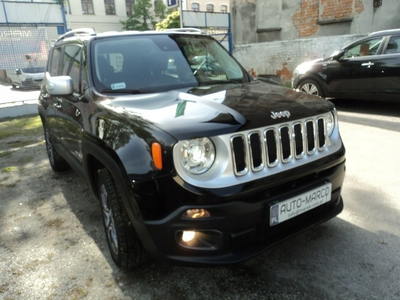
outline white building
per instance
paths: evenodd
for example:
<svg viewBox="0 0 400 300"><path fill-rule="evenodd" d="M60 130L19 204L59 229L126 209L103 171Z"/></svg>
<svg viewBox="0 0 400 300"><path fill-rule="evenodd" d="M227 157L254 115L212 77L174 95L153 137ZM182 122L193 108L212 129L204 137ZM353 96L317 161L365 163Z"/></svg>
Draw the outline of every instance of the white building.
<svg viewBox="0 0 400 300"><path fill-rule="evenodd" d="M69 29L86 28L93 28L96 32L113 31L120 31L122 27L120 20L125 21L127 17L132 14L132 6L135 2L135 0L68 0L69 6L65 5L67 26ZM216 12L225 13L229 12L229 0L183 0L182 5L183 10L210 12Z"/></svg>

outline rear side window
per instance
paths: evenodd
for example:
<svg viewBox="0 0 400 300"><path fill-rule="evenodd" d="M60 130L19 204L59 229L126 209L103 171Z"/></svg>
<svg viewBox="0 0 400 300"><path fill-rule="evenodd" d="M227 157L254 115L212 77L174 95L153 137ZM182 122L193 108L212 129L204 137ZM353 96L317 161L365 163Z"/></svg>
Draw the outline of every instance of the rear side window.
<svg viewBox="0 0 400 300"><path fill-rule="evenodd" d="M385 54L393 54L400 53L400 36L395 36L391 37L388 44L386 48Z"/></svg>

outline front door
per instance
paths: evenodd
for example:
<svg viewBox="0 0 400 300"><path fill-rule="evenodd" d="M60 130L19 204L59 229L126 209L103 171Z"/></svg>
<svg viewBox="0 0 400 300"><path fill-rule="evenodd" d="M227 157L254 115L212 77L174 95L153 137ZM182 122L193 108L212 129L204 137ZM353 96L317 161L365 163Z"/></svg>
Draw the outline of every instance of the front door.
<svg viewBox="0 0 400 300"><path fill-rule="evenodd" d="M376 66L379 56L378 54L381 48L383 37L366 39L350 46L345 51L343 55L337 60L333 60L329 63L327 75L328 87L328 94L329 94L335 97L351 98L372 99L374 96L375 84L375 80L378 76L379 72Z"/></svg>
<svg viewBox="0 0 400 300"><path fill-rule="evenodd" d="M83 121L81 114L81 108L82 102L80 101L82 96L81 89L81 61L82 53L80 45L68 45L64 47L62 67L62 75L71 77L74 87L74 94L60 98L59 105L59 109L57 119L57 124L62 143L67 155L73 158L73 163L82 164L82 143Z"/></svg>

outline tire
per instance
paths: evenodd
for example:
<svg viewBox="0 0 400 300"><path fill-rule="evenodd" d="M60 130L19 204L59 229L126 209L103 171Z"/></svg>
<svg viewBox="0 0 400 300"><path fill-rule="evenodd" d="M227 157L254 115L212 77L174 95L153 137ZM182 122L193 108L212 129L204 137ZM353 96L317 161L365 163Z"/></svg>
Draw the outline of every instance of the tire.
<svg viewBox="0 0 400 300"><path fill-rule="evenodd" d="M65 171L70 169L70 167L63 157L60 156L53 146L51 133L47 125L44 123L43 125L44 129L44 133L46 145L46 149L50 164L52 168L55 172L60 172Z"/></svg>
<svg viewBox="0 0 400 300"><path fill-rule="evenodd" d="M324 97L324 94L322 89L319 83L316 81L312 79L305 79L307 80L303 80L298 86L297 89L303 92L317 96Z"/></svg>
<svg viewBox="0 0 400 300"><path fill-rule="evenodd" d="M98 187L98 196L100 203L103 222L110 253L113 260L118 267L125 270L130 270L143 264L149 260L149 255L138 238L132 224L129 220L127 213L123 205L122 200L115 185L113 178L106 168L99 171L97 189Z"/></svg>

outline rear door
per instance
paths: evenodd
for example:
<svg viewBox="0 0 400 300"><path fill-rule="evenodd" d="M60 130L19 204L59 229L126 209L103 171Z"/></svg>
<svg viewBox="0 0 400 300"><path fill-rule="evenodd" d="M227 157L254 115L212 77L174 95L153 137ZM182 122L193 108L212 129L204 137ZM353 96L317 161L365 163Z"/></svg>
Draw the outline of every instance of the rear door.
<svg viewBox="0 0 400 300"><path fill-rule="evenodd" d="M346 48L344 53L338 60L334 60L329 63L327 74L328 76L328 93L334 97L370 99L374 98L375 86L375 80L378 76L379 72L376 66L383 43L385 37L374 37L362 40Z"/></svg>
<svg viewBox="0 0 400 300"><path fill-rule="evenodd" d="M378 71L378 75L375 81L376 97L377 100L400 100L400 35L392 36L388 39L388 43L386 45L375 66Z"/></svg>

